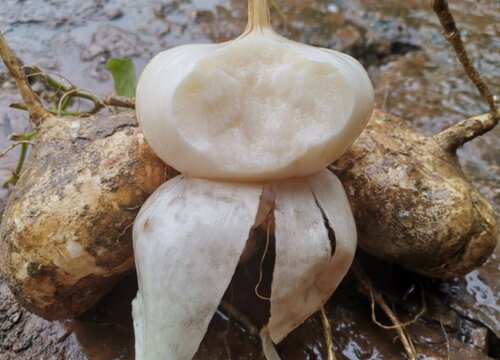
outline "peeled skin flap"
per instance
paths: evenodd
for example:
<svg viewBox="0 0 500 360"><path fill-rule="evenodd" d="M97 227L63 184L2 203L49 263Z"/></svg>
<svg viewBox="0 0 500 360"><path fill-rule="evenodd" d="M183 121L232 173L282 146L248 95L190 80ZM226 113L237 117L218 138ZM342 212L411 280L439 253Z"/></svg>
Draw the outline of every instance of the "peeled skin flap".
<svg viewBox="0 0 500 360"><path fill-rule="evenodd" d="M351 266L356 251L357 243L357 235L356 226L347 196L340 180L330 170L325 170L317 174L308 178L310 184L316 199L324 214L328 221L330 227L333 231L335 235L336 241L335 251L329 264L325 271L318 276L317 282L319 287L329 289L335 290L340 283Z"/></svg>
<svg viewBox="0 0 500 360"><path fill-rule="evenodd" d="M255 221L263 186L214 182L178 176L161 186L148 200L141 210L134 224L134 249L139 285L138 294L132 305L136 338L136 359L147 360L176 359L191 359L196 352L205 334L209 324L233 275Z"/></svg>
<svg viewBox="0 0 500 360"><path fill-rule="evenodd" d="M331 246L321 212L316 203L310 188L306 180L297 180L288 182L281 182L276 192L275 209L274 213L275 221L276 254L271 291L271 314L269 324L270 338L276 343L280 341L293 329L299 325L322 305L323 299L327 299L331 294L321 294L319 289L315 286L316 275L324 269L330 260Z"/></svg>
<svg viewBox="0 0 500 360"><path fill-rule="evenodd" d="M275 219L276 257L271 292L271 314L268 327L271 339L274 343L278 343L306 319L321 308L335 290L349 269L356 249L356 232L352 215L348 201L341 183L330 171L326 170L306 179L283 182L276 186ZM331 246L323 214L328 219L328 224L335 233L336 240L335 253L331 256Z"/></svg>

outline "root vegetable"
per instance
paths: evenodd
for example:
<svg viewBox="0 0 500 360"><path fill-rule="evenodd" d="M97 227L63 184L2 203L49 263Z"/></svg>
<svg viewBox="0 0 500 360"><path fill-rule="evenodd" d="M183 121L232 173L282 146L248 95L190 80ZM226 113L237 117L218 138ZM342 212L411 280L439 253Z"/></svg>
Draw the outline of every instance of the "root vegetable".
<svg viewBox="0 0 500 360"><path fill-rule="evenodd" d="M96 116L87 119L47 117L38 126L38 136L25 169L10 197L4 213L0 234L1 239L0 266L2 273L13 292L27 309L48 319L65 318L75 316L88 309L122 277L133 268L131 229L138 207L165 180L165 167L146 144L141 133L137 127L133 113L127 112L109 116Z"/></svg>
<svg viewBox="0 0 500 360"><path fill-rule="evenodd" d="M244 34L234 41L220 44L185 45L162 52L153 58L144 70L138 83L136 101L138 120L150 145L160 158L182 173L192 177L249 182L308 176L324 168L341 155L365 126L373 107L373 89L366 72L356 60L336 51L308 46L285 39L274 32L267 22L267 4L256 2L251 8L254 20L250 21Z"/></svg>
<svg viewBox="0 0 500 360"><path fill-rule="evenodd" d="M121 112L114 115L101 115L84 118L56 117L46 111L30 88L4 40L0 35L1 53L9 69L13 74L30 111L31 119L36 124L37 135L28 161L4 211L0 232L0 271L21 304L31 311L48 319L66 318L79 315L97 302L120 278L134 268L131 235L131 226L140 205L165 179L167 168L147 145L132 112Z"/></svg>
<svg viewBox="0 0 500 360"><path fill-rule="evenodd" d="M363 249L381 259L400 264L405 267L425 275L444 279L467 273L479 266L490 256L497 243L497 232L495 214L490 204L467 179L460 167L455 151L458 145L484 132L482 128L495 126L491 115L483 115L463 122L434 136L427 137L416 132L407 121L376 110L365 130L346 153L336 164L337 172L349 195L359 234L359 244Z"/></svg>
<svg viewBox="0 0 500 360"><path fill-rule="evenodd" d="M269 322L262 332L272 341L265 341L267 355L271 344L279 342L327 301L350 267L356 247L356 231L350 207L340 181L325 167L340 156L364 128L373 108L373 89L367 74L358 62L346 55L293 42L279 36L271 28L266 0L249 0L249 24L244 34L234 41L217 45L189 45L171 49L156 56L146 67L138 83L136 101L137 117L148 142L160 157L183 174L167 182L152 195L142 208L134 224L134 246L139 288L133 307L137 359L191 359L196 352L211 319L233 275L251 231L272 212L276 244L276 258L271 289ZM330 243L329 230L335 232L335 247Z"/></svg>

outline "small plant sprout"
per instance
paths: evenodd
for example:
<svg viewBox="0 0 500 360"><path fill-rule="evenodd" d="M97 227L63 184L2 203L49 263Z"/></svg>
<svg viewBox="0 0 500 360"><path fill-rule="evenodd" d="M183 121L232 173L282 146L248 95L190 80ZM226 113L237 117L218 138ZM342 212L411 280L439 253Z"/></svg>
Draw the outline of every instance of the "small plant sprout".
<svg viewBox="0 0 500 360"><path fill-rule="evenodd" d="M341 183L326 167L340 157L365 127L373 108L373 88L365 70L358 62L345 54L309 46L285 39L271 30L267 0L249 0L249 23L244 33L234 41L213 45L185 45L160 53L147 65L138 82L136 98L137 118L148 142L160 158L182 173L164 184L146 201L134 223L134 249L139 288L133 307L137 359L190 359L194 356L237 266L251 230L268 219L273 226L276 254L270 297L270 318L263 332L276 344L323 305L332 294L350 267L356 248L356 229L347 198ZM334 243L329 237L329 229L335 234Z"/></svg>

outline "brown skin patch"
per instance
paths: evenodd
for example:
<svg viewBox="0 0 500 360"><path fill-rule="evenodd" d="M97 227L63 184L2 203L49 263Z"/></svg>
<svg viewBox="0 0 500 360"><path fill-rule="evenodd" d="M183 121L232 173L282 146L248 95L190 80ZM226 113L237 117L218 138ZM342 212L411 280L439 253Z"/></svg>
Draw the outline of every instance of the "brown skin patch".
<svg viewBox="0 0 500 360"><path fill-rule="evenodd" d="M131 230L123 231L133 222L139 208L151 193L172 174L142 139L133 112L122 112L113 115L99 115L81 119L48 117L39 127L35 145L21 177L10 198L0 228L0 268L8 284L22 304L35 313L50 319L73 317L87 310L123 276L134 268ZM83 249L75 254L67 249Z"/></svg>
<svg viewBox="0 0 500 360"><path fill-rule="evenodd" d="M404 120L375 110L366 129L347 152L335 165L340 169L337 173L345 186L356 220L360 246L371 254L386 261L398 263L410 269L431 277L448 278L467 273L479 266L490 256L496 244L496 224L493 209L466 178L459 165L455 153L445 151L433 138L420 135Z"/></svg>
<svg viewBox="0 0 500 360"><path fill-rule="evenodd" d="M148 220L147 218L145 222L144 220L143 227L142 225L144 233L149 233L151 230L151 226L149 218Z"/></svg>

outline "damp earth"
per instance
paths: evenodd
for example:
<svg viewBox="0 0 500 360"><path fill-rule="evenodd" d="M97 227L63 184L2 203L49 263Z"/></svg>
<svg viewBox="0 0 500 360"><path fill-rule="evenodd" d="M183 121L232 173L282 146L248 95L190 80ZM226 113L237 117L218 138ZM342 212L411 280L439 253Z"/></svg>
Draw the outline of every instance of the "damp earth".
<svg viewBox="0 0 500 360"><path fill-rule="evenodd" d="M296 40L349 53L357 58L367 67L376 88L377 106L393 114L405 118L426 134L434 133L466 117L486 112L487 108L464 75L462 69L442 35L438 22L426 1L310 0L275 0L282 12L273 9L275 28L281 33ZM37 65L52 73L63 75L79 86L103 95L112 92L112 81L105 62L112 57L131 58L140 70L153 55L163 49L190 42L218 42L230 39L239 34L245 25L246 2L233 0L112 0L107 2L66 0L3 0L0 10L0 28L22 62ZM420 359L477 359L500 358L500 276L499 249L491 259L482 267L464 276L445 282L419 276L393 265L380 262L361 252L357 256L375 284L403 322L411 320L424 306L426 313L408 328ZM137 290L135 275L129 275L91 310L77 319L49 322L27 312L18 305L4 283L0 279L0 359L133 359L133 334L130 303ZM337 359L405 359L405 353L393 330L384 330L372 321L373 314L382 323L389 323L382 313L372 314L369 301L361 292L354 277L350 273L324 308L331 323ZM450 6L471 54L495 93L500 89L500 8L496 0L455 0ZM498 126L494 131L469 143L459 150L459 158L467 175L499 213L500 207L498 181L500 174L500 130ZM261 351L258 339L250 335L244 326L220 308L213 319L208 332L197 355L197 359L261 359ZM225 298L258 325L264 324L269 306L256 296L253 290L257 280L261 248L246 264L240 265ZM314 315L277 346L283 359L326 359L321 317ZM8 108L9 104L19 100L17 91L5 68L0 65L0 149L9 146L8 134L22 132L29 127L26 113ZM13 151L0 161L0 182L8 177L17 160L18 153ZM4 206L10 190L3 188L0 192L0 209ZM268 280L261 289L265 293Z"/></svg>

